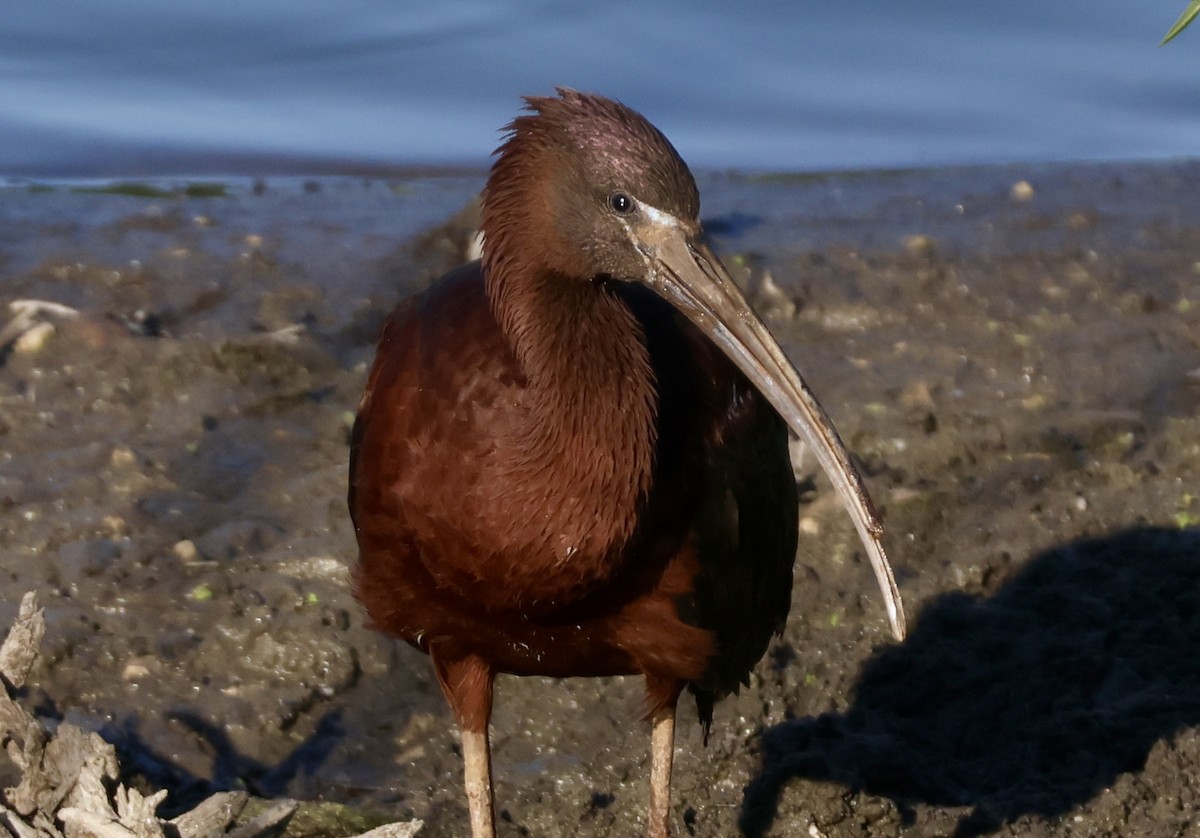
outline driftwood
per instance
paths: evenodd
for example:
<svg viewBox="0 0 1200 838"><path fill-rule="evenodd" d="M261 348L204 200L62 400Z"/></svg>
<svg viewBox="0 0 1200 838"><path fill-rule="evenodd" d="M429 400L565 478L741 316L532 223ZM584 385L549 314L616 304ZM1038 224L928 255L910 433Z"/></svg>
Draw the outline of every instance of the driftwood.
<svg viewBox="0 0 1200 838"><path fill-rule="evenodd" d="M71 307L49 301L39 300L15 300L9 303L9 308L15 315L7 324L0 328L0 351L12 346L22 352L22 340L27 351L36 350L54 330L53 324L47 320L38 318L48 315L66 319L77 317L79 312Z"/></svg>
<svg viewBox="0 0 1200 838"><path fill-rule="evenodd" d="M28 592L21 601L19 614L0 650L0 745L22 775L18 785L0 790L0 838L231 838L274 838L284 833L299 804L293 800L279 801L248 822L232 827L249 799L245 792L223 792L212 796L190 811L171 820L158 819L155 811L168 794L165 790L146 796L119 783L119 765L114 748L99 736L68 723L60 723L52 736L14 697L15 691L23 686L36 663L46 623L33 593ZM421 828L421 821L386 825L365 834L371 838L410 838Z"/></svg>

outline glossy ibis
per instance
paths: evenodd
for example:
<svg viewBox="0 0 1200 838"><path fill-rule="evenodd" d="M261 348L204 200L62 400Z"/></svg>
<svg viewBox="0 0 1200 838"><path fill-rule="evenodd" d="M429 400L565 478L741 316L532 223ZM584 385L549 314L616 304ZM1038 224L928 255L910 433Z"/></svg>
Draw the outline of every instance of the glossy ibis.
<svg viewBox="0 0 1200 838"><path fill-rule="evenodd" d="M349 501L360 550L354 586L375 628L426 651L461 730L472 834L478 838L494 834L488 725L496 673L561 677L639 674L645 678L652 747L648 835L667 835L675 705L685 687L695 696L706 734L715 700L739 687L787 618L797 537L797 492L786 447L788 425L809 442L852 515L884 594L893 631L900 638L905 628L898 592L880 542L882 530L859 476L826 415L702 238L697 187L686 165L664 135L632 109L598 96L560 89L555 97L527 97L528 112L512 121L482 195L483 256L399 305L385 324L353 433Z"/></svg>

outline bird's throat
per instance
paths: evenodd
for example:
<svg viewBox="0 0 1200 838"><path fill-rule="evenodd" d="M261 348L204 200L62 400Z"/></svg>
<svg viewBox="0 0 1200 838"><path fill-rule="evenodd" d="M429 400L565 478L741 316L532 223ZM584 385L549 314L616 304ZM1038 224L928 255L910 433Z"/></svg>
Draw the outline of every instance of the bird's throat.
<svg viewBox="0 0 1200 838"><path fill-rule="evenodd" d="M642 324L616 290L599 280L583 280L542 272L493 287L493 308L526 377L521 427L514 429L516 450L528 470L526 480L531 489L542 481L557 488L547 537L563 539L553 550L609 554L624 550L652 484L657 431L658 391ZM608 522L603 533L596 525L601 520Z"/></svg>

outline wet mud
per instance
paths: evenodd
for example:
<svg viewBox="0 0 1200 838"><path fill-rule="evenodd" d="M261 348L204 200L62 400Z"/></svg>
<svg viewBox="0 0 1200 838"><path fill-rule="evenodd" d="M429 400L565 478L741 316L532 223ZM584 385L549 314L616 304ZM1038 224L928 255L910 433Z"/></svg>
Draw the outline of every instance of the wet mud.
<svg viewBox="0 0 1200 838"><path fill-rule="evenodd" d="M675 827L680 835L1191 835L1200 824L1200 195L1200 164L1076 165L811 176L704 175L700 181L711 237L840 428L881 509L913 631L895 645L853 530L814 464L799 458L804 501L792 616L745 690L717 707L712 739L704 748L692 709L682 705L674 787ZM362 812L425 820L424 836L467 833L456 732L424 656L370 633L346 585L355 545L344 503L348 430L387 308L464 258L472 233L469 211L449 223L483 182L476 176L224 182L220 189L157 181L151 189L81 190L66 184L8 184L0 201L0 626L11 623L23 592L36 589L49 621L41 660L21 699L49 724L66 719L116 744L127 782L171 792L160 814L184 811L217 789L351 804ZM637 679L499 679L493 722L501 835L638 835L646 808L649 740Z"/></svg>

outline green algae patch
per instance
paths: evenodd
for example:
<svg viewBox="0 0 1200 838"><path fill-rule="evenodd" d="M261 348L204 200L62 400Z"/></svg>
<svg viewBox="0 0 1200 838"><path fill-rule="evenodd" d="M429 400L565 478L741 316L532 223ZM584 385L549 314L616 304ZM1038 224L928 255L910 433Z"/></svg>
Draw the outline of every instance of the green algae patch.
<svg viewBox="0 0 1200 838"><path fill-rule="evenodd" d="M226 197L228 193L228 189L224 184L216 183L190 183L183 190L183 194L189 198L211 198Z"/></svg>
<svg viewBox="0 0 1200 838"><path fill-rule="evenodd" d="M189 593L190 598L197 602L205 602L213 599L214 595L212 589L206 584L202 583L195 586Z"/></svg>
<svg viewBox="0 0 1200 838"><path fill-rule="evenodd" d="M795 171L737 172L749 183L759 185L799 185L837 183L873 182L884 181L928 173L937 170L927 167L894 167L879 169L843 169L812 171Z"/></svg>
<svg viewBox="0 0 1200 838"><path fill-rule="evenodd" d="M119 195L124 196L151 199L162 199L172 197L172 192L160 188L144 182L118 182L99 186L77 187L71 191L83 194Z"/></svg>
<svg viewBox="0 0 1200 838"><path fill-rule="evenodd" d="M122 181L101 185L76 187L71 190L76 193L87 194L114 195L147 199L196 198L210 198L227 197L229 188L224 184L197 182L174 188L165 188L149 183L138 181Z"/></svg>
<svg viewBox="0 0 1200 838"><path fill-rule="evenodd" d="M1180 499L1176 512L1172 515L1172 519L1178 528L1185 529L1200 527L1200 498L1186 492Z"/></svg>
<svg viewBox="0 0 1200 838"><path fill-rule="evenodd" d="M301 802L287 826L285 834L288 838L347 838L396 821L396 816L377 812L366 811L331 802ZM257 803L264 809L273 802L253 800L247 805L247 812Z"/></svg>

